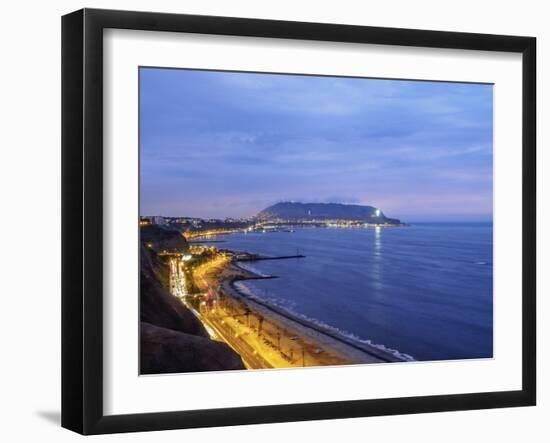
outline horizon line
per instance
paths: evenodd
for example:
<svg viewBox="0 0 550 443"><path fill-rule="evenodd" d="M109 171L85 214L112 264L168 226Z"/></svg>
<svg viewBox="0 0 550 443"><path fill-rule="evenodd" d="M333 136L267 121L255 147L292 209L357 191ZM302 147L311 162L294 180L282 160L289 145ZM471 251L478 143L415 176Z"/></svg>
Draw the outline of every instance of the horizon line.
<svg viewBox="0 0 550 443"><path fill-rule="evenodd" d="M435 222L448 223L462 222L466 223L471 222L493 222L493 217L487 218L476 218L466 219L462 218L456 219L451 218L447 219L426 219L422 218L418 219L415 218L411 219L407 219L407 217L399 217L391 216L390 218L395 218L406 223L431 223ZM139 217L152 217L175 218L185 218L205 220L209 220L244 219L250 219L256 217L256 215L246 216L226 216L206 217L187 215L174 215L152 214L139 214ZM437 217L438 215L432 217Z"/></svg>

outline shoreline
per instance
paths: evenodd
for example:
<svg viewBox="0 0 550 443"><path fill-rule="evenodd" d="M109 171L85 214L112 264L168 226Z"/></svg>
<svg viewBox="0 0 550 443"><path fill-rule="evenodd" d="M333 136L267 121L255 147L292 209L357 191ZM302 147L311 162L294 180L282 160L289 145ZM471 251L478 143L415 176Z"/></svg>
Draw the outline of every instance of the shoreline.
<svg viewBox="0 0 550 443"><path fill-rule="evenodd" d="M278 278L274 276L265 276L240 266L237 262L233 262L228 265L236 273L221 279L220 286L226 295L244 304L251 310L269 319L269 321L293 333L307 341L315 344L331 353L349 361L347 364L382 363L404 362L409 360L398 351L381 349L373 345L359 342L315 323L260 299L244 293L236 287L235 283L240 281Z"/></svg>

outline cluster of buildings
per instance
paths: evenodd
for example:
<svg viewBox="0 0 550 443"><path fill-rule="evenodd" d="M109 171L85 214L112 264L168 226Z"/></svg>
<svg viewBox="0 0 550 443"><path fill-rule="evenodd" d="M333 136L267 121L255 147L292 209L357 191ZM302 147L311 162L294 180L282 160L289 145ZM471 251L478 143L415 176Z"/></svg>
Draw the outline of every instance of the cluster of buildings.
<svg viewBox="0 0 550 443"><path fill-rule="evenodd" d="M391 226L398 226L403 225L398 220L381 218L379 222L375 221L379 215L375 214L375 220L366 221L362 220L315 218L297 219L288 219L276 218L260 221L253 218L233 219L235 218L217 219L205 219L185 217L142 216L140 219L140 226L156 225L174 229L185 233L187 238L191 238L224 234L239 231L260 231L264 232L279 231L287 231L292 232L292 227L320 227L341 228L364 227Z"/></svg>
<svg viewBox="0 0 550 443"><path fill-rule="evenodd" d="M238 219L233 218L217 219L205 219L189 217L176 217L154 216L140 216L140 226L156 225L174 229L175 230L194 232L197 231L215 231L231 229L244 229L251 225L252 219L248 218Z"/></svg>
<svg viewBox="0 0 550 443"><path fill-rule="evenodd" d="M199 226L203 220L198 218L184 217L176 217L154 216L140 216L140 226L153 225L162 226L177 225L188 224L194 226Z"/></svg>

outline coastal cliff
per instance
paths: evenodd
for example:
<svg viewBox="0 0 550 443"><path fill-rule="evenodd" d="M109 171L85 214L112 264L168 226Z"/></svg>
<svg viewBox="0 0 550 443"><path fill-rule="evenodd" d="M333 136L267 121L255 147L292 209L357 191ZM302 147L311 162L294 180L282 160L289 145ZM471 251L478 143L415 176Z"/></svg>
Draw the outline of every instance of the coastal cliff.
<svg viewBox="0 0 550 443"><path fill-rule="evenodd" d="M141 374L151 374L240 369L245 369L241 359L228 345L210 339L208 334L201 322L175 297L168 291L168 267L157 251L170 251L185 252L188 248L187 242L178 231L172 231L154 226L142 227L141 234L140 313L141 356L140 363Z"/></svg>
<svg viewBox="0 0 550 443"><path fill-rule="evenodd" d="M263 210L256 215L256 219L264 221L279 219L293 221L334 220L359 221L370 223L378 223L401 224L400 220L386 217L384 213L379 209L372 206L355 205L335 203L310 203L288 202L280 202Z"/></svg>

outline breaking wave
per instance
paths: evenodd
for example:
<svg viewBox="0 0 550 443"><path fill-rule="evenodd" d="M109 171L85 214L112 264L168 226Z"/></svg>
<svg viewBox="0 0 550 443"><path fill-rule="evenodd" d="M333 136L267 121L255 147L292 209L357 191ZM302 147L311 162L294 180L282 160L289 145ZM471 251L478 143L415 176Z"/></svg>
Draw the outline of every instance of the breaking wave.
<svg viewBox="0 0 550 443"><path fill-rule="evenodd" d="M347 342L351 341L357 344L367 345L367 346L392 355L397 358L404 361L415 361L415 358L411 355L375 342L370 339L364 339L355 334L328 324L320 320L305 315L294 310L296 304L286 299L269 296L266 292L258 288L251 289L249 282L238 281L234 283L235 288L243 295L250 299L269 305L274 311L291 319L297 319L304 323L313 325L331 335L335 335Z"/></svg>
<svg viewBox="0 0 550 443"><path fill-rule="evenodd" d="M240 268L253 273L259 276L264 277L269 277L270 275L265 273L261 271L256 267L248 263L238 262L236 262L235 265Z"/></svg>

